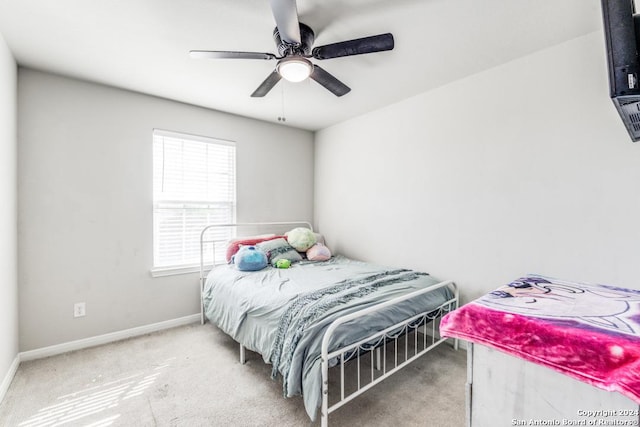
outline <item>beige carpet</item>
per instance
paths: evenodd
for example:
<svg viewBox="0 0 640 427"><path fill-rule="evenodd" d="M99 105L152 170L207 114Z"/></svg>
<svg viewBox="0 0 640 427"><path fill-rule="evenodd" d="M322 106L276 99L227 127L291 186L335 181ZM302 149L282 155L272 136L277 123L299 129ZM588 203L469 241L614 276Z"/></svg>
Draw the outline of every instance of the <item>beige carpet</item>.
<svg viewBox="0 0 640 427"><path fill-rule="evenodd" d="M255 353L247 352L247 364L238 364L238 345L214 326L194 324L106 345L21 364L4 400L0 405L0 425L14 427L82 426L317 426L319 419L312 424L305 411L301 397L283 399L281 381L270 380L270 367ZM456 351L449 345L442 345L330 415L329 426L411 426L464 427L465 413L464 385L466 376L466 352Z"/></svg>

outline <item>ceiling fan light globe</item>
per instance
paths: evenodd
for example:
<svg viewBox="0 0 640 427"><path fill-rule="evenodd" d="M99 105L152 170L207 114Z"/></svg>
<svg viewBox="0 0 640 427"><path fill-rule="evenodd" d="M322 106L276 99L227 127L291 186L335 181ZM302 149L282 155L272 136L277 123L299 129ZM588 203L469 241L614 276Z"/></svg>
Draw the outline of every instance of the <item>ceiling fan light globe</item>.
<svg viewBox="0 0 640 427"><path fill-rule="evenodd" d="M286 80L292 82L300 82L308 78L313 70L313 66L311 62L304 58L300 57L301 58L284 58L278 63L277 68L278 73Z"/></svg>

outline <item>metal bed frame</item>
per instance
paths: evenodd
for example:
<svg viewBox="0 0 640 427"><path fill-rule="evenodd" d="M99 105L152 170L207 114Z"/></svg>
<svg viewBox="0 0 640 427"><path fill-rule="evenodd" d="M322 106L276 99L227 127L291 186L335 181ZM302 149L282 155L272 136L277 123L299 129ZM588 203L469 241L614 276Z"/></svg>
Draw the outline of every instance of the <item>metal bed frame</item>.
<svg viewBox="0 0 640 427"><path fill-rule="evenodd" d="M362 310L340 317L330 324L323 337L321 351L322 391L321 426L328 427L328 415L447 340L439 334L439 321L447 313L458 308L459 302L459 291L454 281L448 280L408 294L403 295ZM329 346L332 335L340 325L429 292L447 286L453 293L454 297L434 309L423 312L342 348L330 351ZM225 224L210 225L202 230L200 241L201 257L200 270L201 324L205 323L203 296L207 270L204 258L205 245L212 244L213 250L211 268L215 268L215 243L221 243L221 240L206 239L207 234L213 229L248 227L260 228L267 227L296 227L303 226L313 230L312 225L304 220L290 222L272 222ZM339 370L338 388L340 392L336 402L330 403L329 396L329 368L332 361L338 362L332 367ZM356 371L355 390L346 391L345 368L349 363L354 363ZM245 364L246 352L244 345L240 344L240 363ZM365 368L366 378L361 374L363 361L367 357L370 361L370 368ZM458 340L454 338L454 348L458 350Z"/></svg>

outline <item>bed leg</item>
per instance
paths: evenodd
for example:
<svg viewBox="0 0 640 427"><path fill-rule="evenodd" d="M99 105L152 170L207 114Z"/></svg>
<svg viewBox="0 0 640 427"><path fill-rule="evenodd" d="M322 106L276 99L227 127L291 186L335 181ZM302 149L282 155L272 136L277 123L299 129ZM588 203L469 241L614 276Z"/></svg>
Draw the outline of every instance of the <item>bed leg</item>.
<svg viewBox="0 0 640 427"><path fill-rule="evenodd" d="M245 348L241 343L240 345L240 362L241 364L245 364L246 360L246 353Z"/></svg>
<svg viewBox="0 0 640 427"><path fill-rule="evenodd" d="M203 280L202 266L201 268L200 289L200 300L201 298L200 305L200 317L201 325L204 325L205 321L204 312L203 291Z"/></svg>
<svg viewBox="0 0 640 427"><path fill-rule="evenodd" d="M323 357L321 364L322 386L321 388L322 392L321 415L321 427L328 427L328 419L329 415L328 406L328 394L329 390L328 377L328 361L326 357ZM325 356L327 354L323 352Z"/></svg>

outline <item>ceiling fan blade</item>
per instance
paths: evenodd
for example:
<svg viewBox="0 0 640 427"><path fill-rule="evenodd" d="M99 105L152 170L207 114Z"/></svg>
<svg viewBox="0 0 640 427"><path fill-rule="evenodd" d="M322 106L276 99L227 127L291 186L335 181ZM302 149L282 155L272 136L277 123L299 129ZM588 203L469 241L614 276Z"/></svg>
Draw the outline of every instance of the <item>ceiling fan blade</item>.
<svg viewBox="0 0 640 427"><path fill-rule="evenodd" d="M279 73L275 69L261 84L252 94L251 97L263 97L280 81L281 77Z"/></svg>
<svg viewBox="0 0 640 427"><path fill-rule="evenodd" d="M213 51L195 50L191 50L189 55L193 58L214 59L260 59L267 60L276 59L276 55L270 53L252 52L223 51Z"/></svg>
<svg viewBox="0 0 640 427"><path fill-rule="evenodd" d="M339 80L329 73L317 65L314 64L314 69L309 78L311 78L330 91L335 95L339 97L344 95L348 93L351 89Z"/></svg>
<svg viewBox="0 0 640 427"><path fill-rule="evenodd" d="M286 42L292 44L300 44L301 40L298 15L297 10L296 0L270 0L272 10L281 39Z"/></svg>
<svg viewBox="0 0 640 427"><path fill-rule="evenodd" d="M363 54L371 53L390 50L394 49L394 39L392 33L387 33L356 39L330 44L314 48L312 52L312 56L317 59L326 59Z"/></svg>

